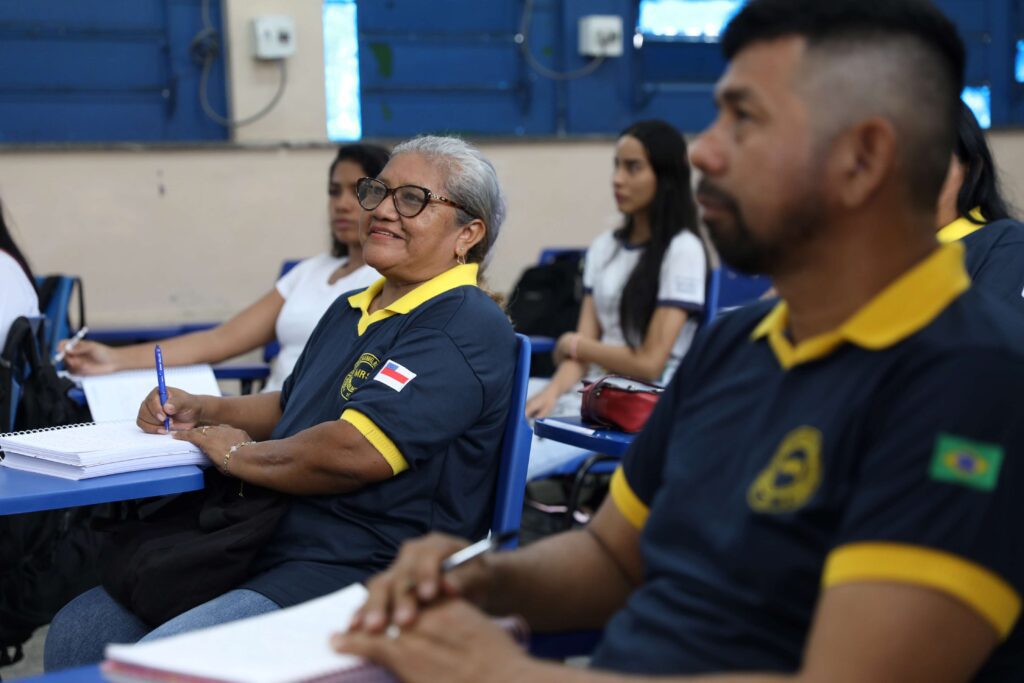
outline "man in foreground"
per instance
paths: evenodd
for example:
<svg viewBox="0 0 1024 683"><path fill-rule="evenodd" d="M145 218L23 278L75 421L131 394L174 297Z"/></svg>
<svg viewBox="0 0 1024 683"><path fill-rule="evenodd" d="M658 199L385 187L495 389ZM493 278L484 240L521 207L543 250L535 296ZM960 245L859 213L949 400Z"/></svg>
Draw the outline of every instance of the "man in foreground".
<svg viewBox="0 0 1024 683"><path fill-rule="evenodd" d="M465 542L435 535L407 545L393 567L370 583L371 597L337 647L384 664L405 681L626 681L653 674L688 681L962 682L1016 680L1022 669L1020 612L1024 573L1022 467L1024 428L1014 406L1024 379L1024 359L1013 347L1012 311L970 287L960 247L934 241L935 206L953 144L955 113L963 78L964 51L953 26L926 1L904 0L751 0L722 37L729 66L716 88L719 116L692 146L691 160L704 174L697 196L720 255L735 268L772 275L782 302L744 308L721 319L698 339L613 481L610 496L590 526L441 575L439 562ZM520 613L536 631L606 627L588 671L531 660L478 610L494 614Z"/></svg>

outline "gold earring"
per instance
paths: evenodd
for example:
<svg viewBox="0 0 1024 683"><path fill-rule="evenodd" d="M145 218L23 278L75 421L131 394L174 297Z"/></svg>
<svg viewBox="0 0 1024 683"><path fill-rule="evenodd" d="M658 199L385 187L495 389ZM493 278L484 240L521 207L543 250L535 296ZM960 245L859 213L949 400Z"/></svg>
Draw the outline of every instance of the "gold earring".
<svg viewBox="0 0 1024 683"><path fill-rule="evenodd" d="M458 265L466 265L467 261L465 255L460 251L456 253L456 260Z"/></svg>

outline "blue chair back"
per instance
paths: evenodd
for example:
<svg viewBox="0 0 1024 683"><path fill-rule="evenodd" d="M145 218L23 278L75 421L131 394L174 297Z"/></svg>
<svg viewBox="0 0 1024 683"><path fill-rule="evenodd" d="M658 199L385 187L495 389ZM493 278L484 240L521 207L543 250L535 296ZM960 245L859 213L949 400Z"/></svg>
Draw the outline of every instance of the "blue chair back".
<svg viewBox="0 0 1024 683"><path fill-rule="evenodd" d="M40 312L47 320L45 332L46 351L51 358L56 353L59 341L72 336L69 324L68 311L75 284L76 278L70 276L62 275L57 277L56 286L45 309ZM36 276L37 287L41 287L47 276Z"/></svg>
<svg viewBox="0 0 1024 683"><path fill-rule="evenodd" d="M568 255L578 255L582 257L586 250L585 248L575 247L554 247L543 249L539 256L538 265L545 265L553 263L559 256Z"/></svg>
<svg viewBox="0 0 1024 683"><path fill-rule="evenodd" d="M280 344L276 339L267 343L264 347L263 359L267 364L276 357L280 351ZM297 259L292 260L285 260L282 264L278 277L279 279L289 272L295 266L301 261Z"/></svg>
<svg viewBox="0 0 1024 683"><path fill-rule="evenodd" d="M525 492L527 468L529 460L532 432L525 418L525 409L530 369L531 346L529 338L517 333L517 354L509 416L507 421L503 438L492 524L492 534L499 535L509 532L518 532L520 525ZM503 544L502 548L514 548L519 540L515 538Z"/></svg>
<svg viewBox="0 0 1024 683"><path fill-rule="evenodd" d="M771 287L771 279L765 276L749 276L738 273L727 266L723 265L713 270L709 279L707 291L707 299L708 323L715 318L720 311L741 306L755 301Z"/></svg>

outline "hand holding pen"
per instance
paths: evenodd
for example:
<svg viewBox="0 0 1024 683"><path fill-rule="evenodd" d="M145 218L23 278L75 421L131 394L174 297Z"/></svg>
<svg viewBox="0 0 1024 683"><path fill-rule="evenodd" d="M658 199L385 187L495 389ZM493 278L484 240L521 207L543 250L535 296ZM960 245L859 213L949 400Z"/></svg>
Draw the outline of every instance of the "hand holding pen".
<svg viewBox="0 0 1024 683"><path fill-rule="evenodd" d="M401 552L389 569L366 582L369 593L366 602L355 614L349 628L354 631L382 632L390 626L403 627L415 621L420 606L447 596L460 596L471 601L478 601L484 597L491 579L490 572L484 557L512 538L514 534L491 537L469 545L464 540L438 533L434 533L403 545Z"/></svg>
<svg viewBox="0 0 1024 683"><path fill-rule="evenodd" d="M140 405L136 423L145 433L160 434L168 432L166 425L169 420L175 432L187 430L202 426L203 418L203 397L191 394L173 386L166 386L167 399L161 400L159 387L152 389Z"/></svg>
<svg viewBox="0 0 1024 683"><path fill-rule="evenodd" d="M89 330L88 326L82 326L71 339L67 341L53 358L53 363L56 364L63 361L66 353L74 348L88 334Z"/></svg>

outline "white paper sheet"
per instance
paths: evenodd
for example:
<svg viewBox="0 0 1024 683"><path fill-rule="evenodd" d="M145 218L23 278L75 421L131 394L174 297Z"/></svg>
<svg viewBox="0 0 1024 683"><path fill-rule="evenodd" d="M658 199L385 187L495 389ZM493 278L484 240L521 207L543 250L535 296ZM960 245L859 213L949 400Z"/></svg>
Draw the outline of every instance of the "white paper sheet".
<svg viewBox="0 0 1024 683"><path fill-rule="evenodd" d="M155 369L125 371L102 375L81 377L80 379L94 422L136 419L141 402L158 383ZM193 365L165 368L166 386L180 388L188 393L220 396L221 392L210 365Z"/></svg>

